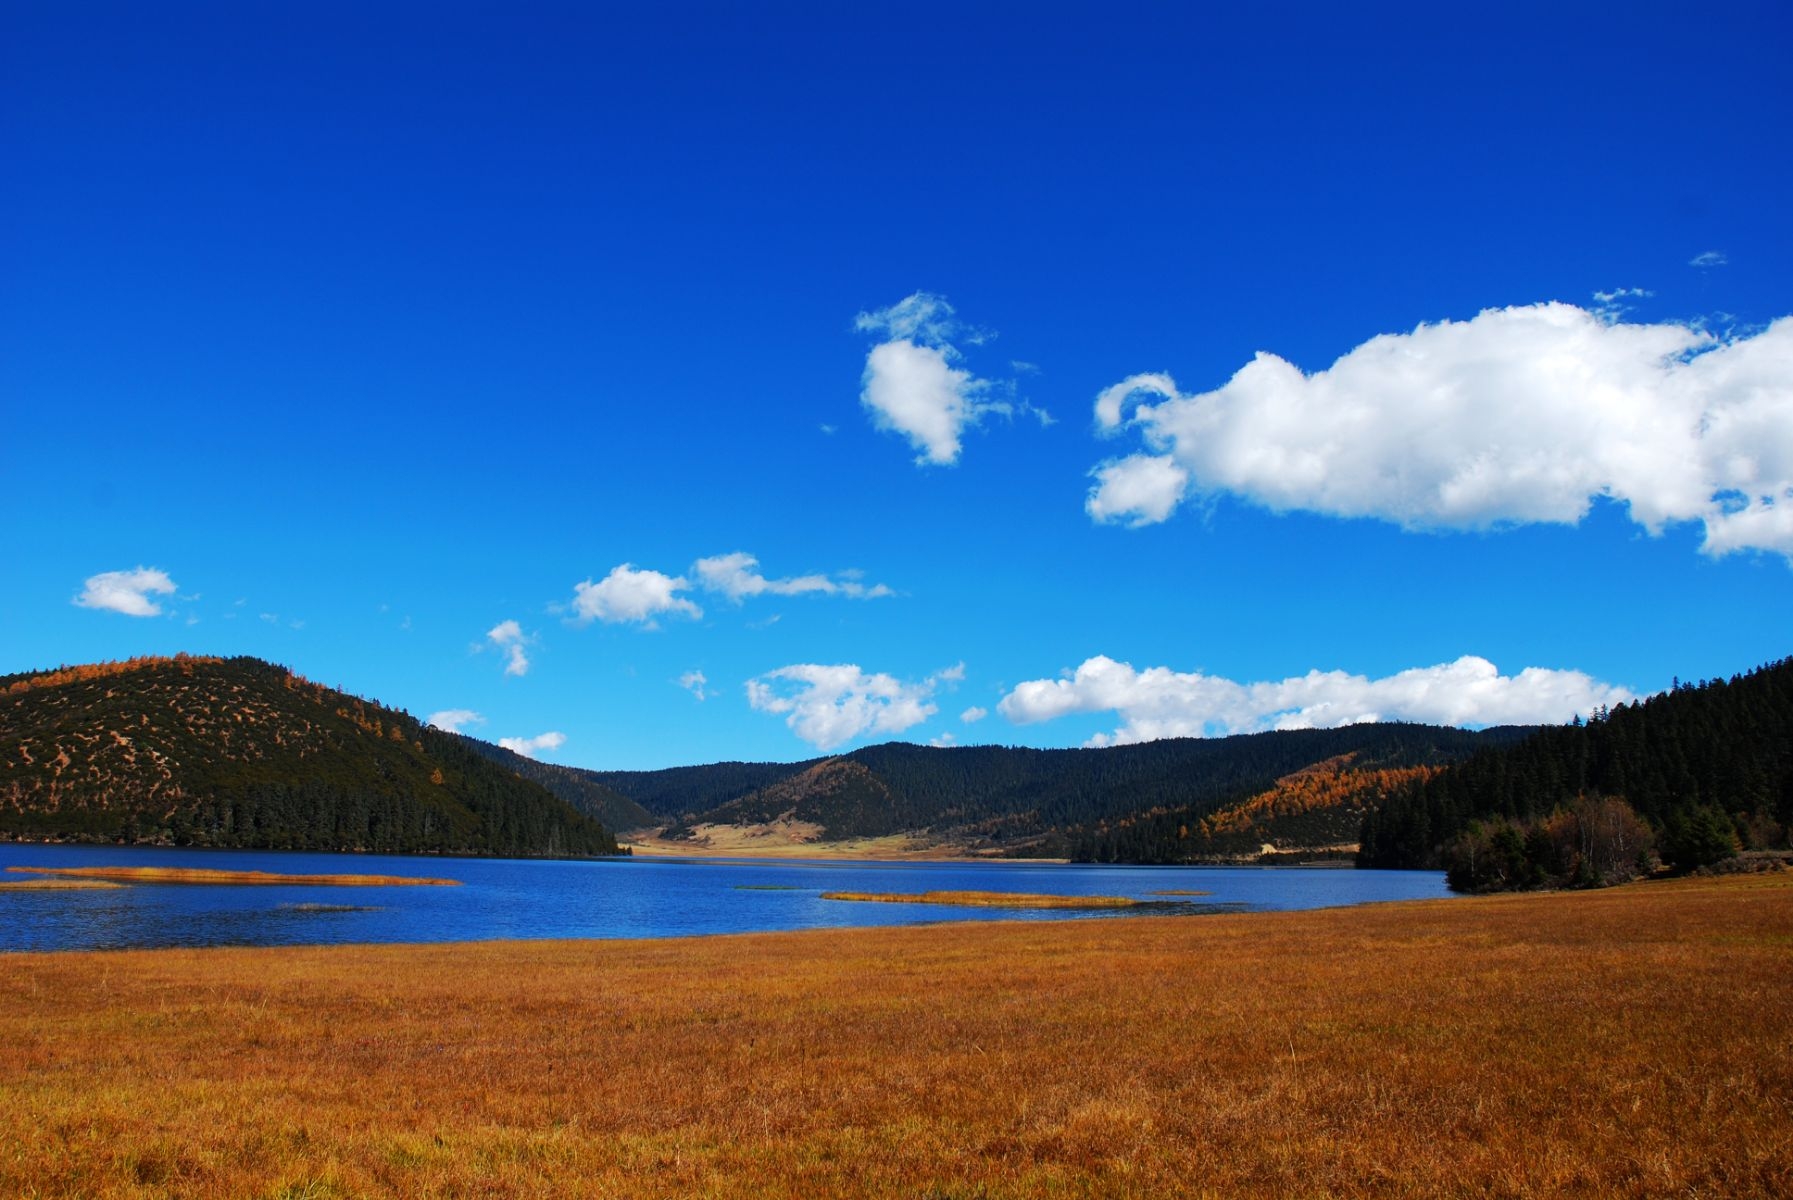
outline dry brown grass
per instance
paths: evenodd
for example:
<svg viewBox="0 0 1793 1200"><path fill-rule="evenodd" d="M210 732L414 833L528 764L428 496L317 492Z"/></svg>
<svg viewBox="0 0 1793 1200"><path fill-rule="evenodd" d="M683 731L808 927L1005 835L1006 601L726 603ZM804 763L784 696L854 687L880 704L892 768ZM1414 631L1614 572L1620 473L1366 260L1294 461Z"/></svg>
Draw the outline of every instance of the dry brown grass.
<svg viewBox="0 0 1793 1200"><path fill-rule="evenodd" d="M1793 880L1783 875L1639 885L1597 893L1511 896L1286 914L959 925L659 941L0 955L0 1195L33 1197L1018 1196L1784 1196L1793 1194Z"/></svg>
<svg viewBox="0 0 1793 1200"><path fill-rule="evenodd" d="M137 883L215 885L408 886L461 886L458 880L364 874L292 874L195 868L105 867L57 868L10 866L7 871L43 876Z"/></svg>
<svg viewBox="0 0 1793 1200"><path fill-rule="evenodd" d="M1136 907L1141 902L1125 897L1079 896L968 890L935 890L922 893L880 893L845 891L828 891L821 894L823 900L862 902L911 903L965 907L1032 909L1116 909Z"/></svg>
<svg viewBox="0 0 1793 1200"><path fill-rule="evenodd" d="M51 890L88 890L121 889L126 885L101 880L85 879L26 879L13 881L0 880L0 891Z"/></svg>

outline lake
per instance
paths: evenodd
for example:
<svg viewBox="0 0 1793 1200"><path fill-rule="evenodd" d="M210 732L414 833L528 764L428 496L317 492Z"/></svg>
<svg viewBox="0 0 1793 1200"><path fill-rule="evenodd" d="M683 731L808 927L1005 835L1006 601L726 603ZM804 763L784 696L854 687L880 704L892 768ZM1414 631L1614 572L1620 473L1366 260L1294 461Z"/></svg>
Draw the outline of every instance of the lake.
<svg viewBox="0 0 1793 1200"><path fill-rule="evenodd" d="M968 920L1126 919L1111 913L951 907L903 903L859 903L822 900L823 891L905 892L973 890L1105 896L1169 902L1163 891L1200 890L1211 895L1186 899L1190 913L1311 908L1448 896L1442 873L1238 867L1145 867L1006 862L846 862L639 858L593 861L558 861L0 844L0 881L30 879L5 867L158 866L296 873L357 873L456 879L460 887L392 887L136 885L114 890L0 890L0 952L202 946L428 942L557 938L644 938L833 927L858 927Z"/></svg>

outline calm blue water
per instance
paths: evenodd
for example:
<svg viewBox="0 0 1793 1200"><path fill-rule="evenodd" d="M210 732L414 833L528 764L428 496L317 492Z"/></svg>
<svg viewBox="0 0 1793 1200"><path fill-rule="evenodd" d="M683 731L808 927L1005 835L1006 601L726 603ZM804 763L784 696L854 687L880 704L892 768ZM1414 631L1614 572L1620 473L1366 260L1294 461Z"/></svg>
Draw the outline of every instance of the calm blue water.
<svg viewBox="0 0 1793 1200"><path fill-rule="evenodd" d="M372 887L135 885L114 891L0 891L0 951L555 938L628 938L992 919L1089 919L1093 914L821 900L823 890L898 892L981 890L1166 899L1152 894L1169 888L1210 891L1191 903L1230 910L1300 909L1448 895L1441 873L1317 869L1126 867L1012 863L874 863L632 859L579 862L0 844L0 881L26 879L6 866L184 866L291 873L364 873L457 879L460 887ZM317 911L304 905L352 906L354 911Z"/></svg>

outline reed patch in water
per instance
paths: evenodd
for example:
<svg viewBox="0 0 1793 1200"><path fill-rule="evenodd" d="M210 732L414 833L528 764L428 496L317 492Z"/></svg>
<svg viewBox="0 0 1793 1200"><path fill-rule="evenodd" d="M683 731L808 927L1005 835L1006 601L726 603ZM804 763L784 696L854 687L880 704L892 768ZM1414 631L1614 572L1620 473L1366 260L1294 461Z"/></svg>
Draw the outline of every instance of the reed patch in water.
<svg viewBox="0 0 1793 1200"><path fill-rule="evenodd" d="M415 877L363 874L294 874L197 868L137 867L95 867L59 868L12 866L7 871L49 877L134 883L163 883L209 885L305 885L328 886L460 886L458 880Z"/></svg>

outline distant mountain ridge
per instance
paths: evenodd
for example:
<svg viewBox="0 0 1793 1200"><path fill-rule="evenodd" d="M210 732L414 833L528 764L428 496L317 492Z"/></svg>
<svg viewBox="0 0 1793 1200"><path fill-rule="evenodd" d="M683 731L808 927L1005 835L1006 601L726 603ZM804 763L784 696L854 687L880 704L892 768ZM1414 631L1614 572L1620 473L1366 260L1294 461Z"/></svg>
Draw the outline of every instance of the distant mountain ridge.
<svg viewBox="0 0 1793 1200"><path fill-rule="evenodd" d="M1484 748L1522 739L1531 729L1515 727L1476 731L1407 724L1371 724L1328 730L1282 731L1215 739L1176 739L1110 748L1047 750L988 746L935 748L895 742L791 764L724 763L647 772L581 772L653 813L674 843L714 826L811 828L820 843L907 834L972 853L1073 858L1096 861L1187 862L1257 856L1264 845L1354 847L1364 812L1406 771L1433 770ZM1313 768L1332 782L1286 783L1287 795L1239 811L1223 826L1202 823L1231 805L1244 804Z"/></svg>
<svg viewBox="0 0 1793 1200"><path fill-rule="evenodd" d="M261 659L172 656L0 676L0 837L59 840L297 849L488 854L520 856L614 854L619 848L607 828L542 787L406 713L311 682Z"/></svg>
<svg viewBox="0 0 1793 1200"><path fill-rule="evenodd" d="M936 748L895 742L793 763L728 762L644 772L596 771L539 762L475 739L434 729L403 712L323 686L260 659L177 655L0 676L0 838L401 852L569 855L617 853L613 829L657 834L671 846L708 837L708 830L756 831L732 845L835 843L894 837L956 853L1145 864L1350 855L1369 866L1436 866L1444 844L1480 820L1538 820L1586 795L1623 797L1657 832L1666 853L1695 836L1748 848L1784 848L1793 832L1793 658L1729 679L1682 687L1565 727L1472 730L1384 723L1062 751L990 746Z"/></svg>
<svg viewBox="0 0 1793 1200"><path fill-rule="evenodd" d="M619 831L651 827L658 823L654 814L639 804L598 780L597 773L583 769L541 762L492 743L463 734L449 734L459 739L469 749L510 771L542 786L579 811L597 820L610 830Z"/></svg>

